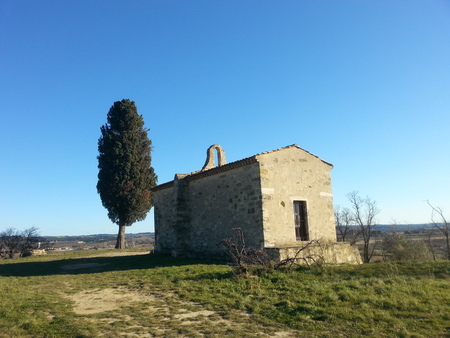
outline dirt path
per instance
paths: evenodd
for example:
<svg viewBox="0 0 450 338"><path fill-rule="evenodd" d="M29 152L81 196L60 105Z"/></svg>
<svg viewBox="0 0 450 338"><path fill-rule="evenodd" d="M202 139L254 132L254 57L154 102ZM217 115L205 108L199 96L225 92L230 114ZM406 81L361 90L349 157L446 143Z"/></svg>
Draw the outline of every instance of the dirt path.
<svg viewBox="0 0 450 338"><path fill-rule="evenodd" d="M269 330L253 321L251 315L243 312L233 311L219 312L206 309L201 305L181 300L170 292L158 293L141 292L123 287L116 288L102 288L89 289L73 294L64 295L73 303L73 312L80 316L80 320L89 322L96 326L100 332L99 336L112 337L220 337L225 336L242 337L297 337L299 332ZM85 258L128 256L148 254L148 251L118 251L94 253ZM94 268L105 265L94 261L89 263L76 263L63 266L62 270L70 270Z"/></svg>
<svg viewBox="0 0 450 338"><path fill-rule="evenodd" d="M297 337L298 333L291 331L266 332L267 330L252 322L251 316L246 313L240 313L235 319L230 319L215 311L207 310L198 304L177 300L170 294L161 294L141 293L123 288L109 288L107 289L99 289L87 290L68 296L73 302L73 311L78 315L85 316L87 320L103 326L102 335L108 336L137 337L170 337L174 336L181 337L209 337L207 331L218 332L223 332L223 335L254 337ZM213 337L223 336L220 334L214 334Z"/></svg>

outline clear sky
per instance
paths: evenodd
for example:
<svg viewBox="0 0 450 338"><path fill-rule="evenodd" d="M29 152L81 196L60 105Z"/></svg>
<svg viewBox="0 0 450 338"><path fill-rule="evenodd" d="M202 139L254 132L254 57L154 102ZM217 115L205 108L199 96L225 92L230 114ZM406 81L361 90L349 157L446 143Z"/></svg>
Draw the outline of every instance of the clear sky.
<svg viewBox="0 0 450 338"><path fill-rule="evenodd" d="M117 232L117 226L109 221L96 190L97 176L97 142L108 111L113 102L126 98L134 100L144 119L154 146L153 165L161 183L172 180L175 173L186 173L201 169L209 146L217 143L223 147L229 162L295 143L333 164L332 176L335 205L347 206L346 194L355 190L379 202L379 223L421 223L430 221L430 210L425 201L441 206L450 219L450 1L428 0L325 1L315 0L130 1L126 0L0 0L0 229L39 227L41 235L73 235ZM154 231L153 216L151 212L145 220L127 229L128 233Z"/></svg>

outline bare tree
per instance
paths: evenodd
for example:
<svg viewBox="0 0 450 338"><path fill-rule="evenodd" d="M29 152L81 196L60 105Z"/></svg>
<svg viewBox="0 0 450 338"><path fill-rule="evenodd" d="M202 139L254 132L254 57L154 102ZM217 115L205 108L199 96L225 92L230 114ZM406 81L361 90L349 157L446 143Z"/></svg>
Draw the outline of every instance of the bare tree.
<svg viewBox="0 0 450 338"><path fill-rule="evenodd" d="M354 220L352 216L352 211L348 208L342 208L336 205L334 213L336 229L338 234L338 237L341 241L350 243L350 245L354 245L358 240L360 236L360 230L358 226L356 226Z"/></svg>
<svg viewBox="0 0 450 338"><path fill-rule="evenodd" d="M9 228L4 231L0 233L0 258L14 258L17 254L21 257L27 252L37 247L40 240L38 236L38 228L32 227L21 232L13 228Z"/></svg>
<svg viewBox="0 0 450 338"><path fill-rule="evenodd" d="M429 250L432 256L433 260L437 260L436 259L435 247L434 249L432 238L434 234L434 229L430 230L432 231L427 231L428 237L427 239L428 245Z"/></svg>
<svg viewBox="0 0 450 338"><path fill-rule="evenodd" d="M446 259L450 260L450 223L445 217L441 208L437 206L433 206L428 200L427 202L429 206L430 206L432 210L431 219L431 224L443 234L445 239L445 243L444 250Z"/></svg>
<svg viewBox="0 0 450 338"><path fill-rule="evenodd" d="M363 198L359 196L359 192L355 191L347 195L352 208L352 217L357 226L359 227L360 235L363 241L363 263L369 263L373 255L377 243L376 241L371 243L373 232L376 226L375 222L375 218L379 211L376 202L367 196Z"/></svg>
<svg viewBox="0 0 450 338"><path fill-rule="evenodd" d="M14 255L18 252L20 244L22 239L20 233L16 229L12 228L8 228L0 234L0 249L2 258L14 258Z"/></svg>
<svg viewBox="0 0 450 338"><path fill-rule="evenodd" d="M28 252L39 247L41 242L44 241L39 236L39 232L38 228L34 227L33 227L26 229L22 232L21 237L22 235L22 242L20 254L22 256L27 252Z"/></svg>

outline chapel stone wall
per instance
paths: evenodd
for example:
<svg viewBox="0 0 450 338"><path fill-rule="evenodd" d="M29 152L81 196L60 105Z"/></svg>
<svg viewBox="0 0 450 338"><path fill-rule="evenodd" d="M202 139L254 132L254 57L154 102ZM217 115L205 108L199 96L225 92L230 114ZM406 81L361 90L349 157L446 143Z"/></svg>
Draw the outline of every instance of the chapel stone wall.
<svg viewBox="0 0 450 338"><path fill-rule="evenodd" d="M174 229L176 210L174 191L173 187L170 187L153 193L154 203L155 240L155 251L162 253L171 253L175 246L176 240L175 227Z"/></svg>
<svg viewBox="0 0 450 338"><path fill-rule="evenodd" d="M336 238L330 171L332 166L313 155L296 147L291 147L272 152L264 153L257 156L261 169L261 182L265 243L265 247L279 247L299 244L295 235L294 208L293 201L306 201L308 218L309 240L317 240L323 242L335 242Z"/></svg>
<svg viewBox="0 0 450 338"><path fill-rule="evenodd" d="M262 248L264 243L262 228L262 197L260 193L259 163L253 163L189 182L189 199L191 211L190 215L191 237L191 249L195 252L223 252L223 248L216 245L225 238L231 238L233 234L233 228L241 228L245 236L247 246Z"/></svg>

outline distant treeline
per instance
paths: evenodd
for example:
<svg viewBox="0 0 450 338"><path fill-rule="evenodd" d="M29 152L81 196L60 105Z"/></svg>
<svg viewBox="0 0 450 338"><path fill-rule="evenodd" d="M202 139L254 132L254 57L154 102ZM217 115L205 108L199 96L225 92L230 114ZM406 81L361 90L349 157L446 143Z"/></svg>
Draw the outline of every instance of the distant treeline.
<svg viewBox="0 0 450 338"><path fill-rule="evenodd" d="M88 243L88 242L111 241L116 240L117 236L116 234L95 234L91 235L67 236L44 236L45 240L49 242L62 241L82 241ZM143 233L131 234L126 234L126 240L142 238L154 238L155 234L151 232L147 232Z"/></svg>
<svg viewBox="0 0 450 338"><path fill-rule="evenodd" d="M414 231L418 231L422 230L426 228L432 228L433 226L432 224L428 223L424 224L398 224L394 225L390 224L378 224L376 225L376 229L382 231L391 231L394 229L401 231L405 231L409 230Z"/></svg>

